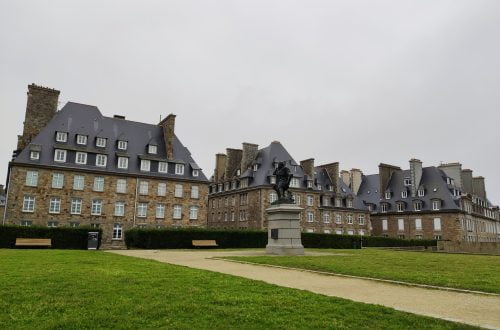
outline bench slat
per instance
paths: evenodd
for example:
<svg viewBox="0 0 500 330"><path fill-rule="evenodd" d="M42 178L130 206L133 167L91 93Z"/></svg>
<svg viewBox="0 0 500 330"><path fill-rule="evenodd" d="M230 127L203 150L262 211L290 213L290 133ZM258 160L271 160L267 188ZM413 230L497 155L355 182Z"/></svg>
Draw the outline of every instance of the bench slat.
<svg viewBox="0 0 500 330"><path fill-rule="evenodd" d="M36 238L32 239L28 238L16 238L16 241L15 246L51 246L51 239Z"/></svg>

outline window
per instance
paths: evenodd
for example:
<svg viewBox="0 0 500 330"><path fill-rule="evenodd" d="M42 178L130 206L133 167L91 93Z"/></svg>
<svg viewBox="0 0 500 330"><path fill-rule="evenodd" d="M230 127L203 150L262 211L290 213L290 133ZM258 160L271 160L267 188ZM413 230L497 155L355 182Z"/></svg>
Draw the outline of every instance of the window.
<svg viewBox="0 0 500 330"><path fill-rule="evenodd" d="M127 188L127 184L126 179L117 179L116 190L117 193L126 193Z"/></svg>
<svg viewBox="0 0 500 330"><path fill-rule="evenodd" d="M36 171L27 171L26 174L25 185L27 186L36 187L38 183L38 172Z"/></svg>
<svg viewBox="0 0 500 330"><path fill-rule="evenodd" d="M441 240L442 238L442 236L440 235L434 235L434 240Z"/></svg>
<svg viewBox="0 0 500 330"><path fill-rule="evenodd" d="M52 188L59 189L63 188L64 179L64 175L60 173L53 173L52 180Z"/></svg>
<svg viewBox="0 0 500 330"><path fill-rule="evenodd" d="M97 136L96 142L96 146L98 147L102 147L102 148L106 147L106 138L98 137Z"/></svg>
<svg viewBox="0 0 500 330"><path fill-rule="evenodd" d="M56 221L50 221L47 223L47 227L52 228L56 228L58 226L58 222Z"/></svg>
<svg viewBox="0 0 500 330"><path fill-rule="evenodd" d="M314 204L314 200L313 196L309 195L307 197L307 205L309 206L313 206Z"/></svg>
<svg viewBox="0 0 500 330"><path fill-rule="evenodd" d="M167 187L166 183L159 183L158 186L157 191L157 195L160 196L166 196L166 193Z"/></svg>
<svg viewBox="0 0 500 330"><path fill-rule="evenodd" d="M240 210L239 215L239 220L242 221L246 221L247 219L247 215L246 210Z"/></svg>
<svg viewBox="0 0 500 330"><path fill-rule="evenodd" d="M313 182L310 180L308 180L307 183L307 188L313 188Z"/></svg>
<svg viewBox="0 0 500 330"><path fill-rule="evenodd" d="M432 202L432 206L433 210L439 210L440 208L440 201L438 200L433 200Z"/></svg>
<svg viewBox="0 0 500 330"><path fill-rule="evenodd" d="M40 156L40 155L39 151L30 151L30 159L33 160L39 160Z"/></svg>
<svg viewBox="0 0 500 330"><path fill-rule="evenodd" d="M389 191L388 190L385 194L385 199L389 200L390 198L391 200L391 192Z"/></svg>
<svg viewBox="0 0 500 330"><path fill-rule="evenodd" d="M441 219L439 218L434 218L433 223L435 232L436 231L441 231Z"/></svg>
<svg viewBox="0 0 500 330"><path fill-rule="evenodd" d="M159 162L158 165L158 172L163 173L167 173L168 171L168 163L166 162Z"/></svg>
<svg viewBox="0 0 500 330"><path fill-rule="evenodd" d="M179 184L177 184L175 185L175 189L174 196L177 197L183 197L183 185Z"/></svg>
<svg viewBox="0 0 500 330"><path fill-rule="evenodd" d="M319 184L317 184L317 188L318 190L322 190L322 186Z"/></svg>
<svg viewBox="0 0 500 330"><path fill-rule="evenodd" d="M95 229L96 229L100 228L100 224L96 223L91 223L90 226L90 228Z"/></svg>
<svg viewBox="0 0 500 330"><path fill-rule="evenodd" d="M56 162L66 162L66 154L67 154L66 150L59 149L55 149L54 160Z"/></svg>
<svg viewBox="0 0 500 330"><path fill-rule="evenodd" d="M93 190L97 192L103 192L104 190L104 177L96 176L98 177L94 177Z"/></svg>
<svg viewBox="0 0 500 330"><path fill-rule="evenodd" d="M175 174L178 175L183 175L184 173L184 164L176 164L175 167Z"/></svg>
<svg viewBox="0 0 500 330"><path fill-rule="evenodd" d="M151 164L150 160L141 160L140 166L140 170L143 171L149 172L150 170L150 164Z"/></svg>
<svg viewBox="0 0 500 330"><path fill-rule="evenodd" d="M361 228L358 232L360 236L364 236L365 235L365 231L362 229Z"/></svg>
<svg viewBox="0 0 500 330"><path fill-rule="evenodd" d="M397 203L397 211L399 212L403 212L404 210L404 203Z"/></svg>
<svg viewBox="0 0 500 330"><path fill-rule="evenodd" d="M403 198L407 198L408 197L408 193L407 190L403 190L401 193L401 197Z"/></svg>
<svg viewBox="0 0 500 330"><path fill-rule="evenodd" d="M405 178L404 181L404 185L407 186L411 185L412 183L411 179L409 178Z"/></svg>
<svg viewBox="0 0 500 330"><path fill-rule="evenodd" d="M400 231L404 231L404 219L398 219L398 230Z"/></svg>
<svg viewBox="0 0 500 330"><path fill-rule="evenodd" d="M197 169L193 169L192 174L193 177L198 177L199 175L199 170Z"/></svg>
<svg viewBox="0 0 500 330"><path fill-rule="evenodd" d="M335 206L337 207L341 207L342 205L342 200L339 198L338 197L335 201Z"/></svg>
<svg viewBox="0 0 500 330"><path fill-rule="evenodd" d="M314 222L314 213L309 211L308 213L307 211L307 222Z"/></svg>
<svg viewBox="0 0 500 330"><path fill-rule="evenodd" d="M191 189L191 198L194 199L198 199L199 197L199 186L192 186Z"/></svg>
<svg viewBox="0 0 500 330"><path fill-rule="evenodd" d="M140 181L139 184L139 194L142 195L148 195L149 185L148 181Z"/></svg>
<svg viewBox="0 0 500 330"><path fill-rule="evenodd" d="M386 213L388 209L388 204L384 203L382 203L381 206L381 212Z"/></svg>
<svg viewBox="0 0 500 330"><path fill-rule="evenodd" d="M422 220L420 218L416 218L418 219L415 219L415 230L422 230Z"/></svg>
<svg viewBox="0 0 500 330"><path fill-rule="evenodd" d="M348 199L347 202L347 207L352 208L353 206L353 201L350 199Z"/></svg>
<svg viewBox="0 0 500 330"><path fill-rule="evenodd" d="M300 180L297 178L292 178L290 183L290 187L297 188L301 187L300 186Z"/></svg>
<svg viewBox="0 0 500 330"><path fill-rule="evenodd" d="M180 205L174 205L173 208L173 218L176 219L181 219L182 217L182 206Z"/></svg>
<svg viewBox="0 0 500 330"><path fill-rule="evenodd" d="M121 169L128 169L128 157L118 157L118 168Z"/></svg>
<svg viewBox="0 0 500 330"><path fill-rule="evenodd" d="M323 215L323 222L326 223L330 223L330 213L328 212L324 212Z"/></svg>
<svg viewBox="0 0 500 330"><path fill-rule="evenodd" d="M138 203L137 206L137 216L143 218L147 216L147 203Z"/></svg>
<svg viewBox="0 0 500 330"><path fill-rule="evenodd" d="M231 221L234 222L235 220L235 213L233 210L231 213Z"/></svg>
<svg viewBox="0 0 500 330"><path fill-rule="evenodd" d="M59 197L52 197L51 199L50 197L49 209L49 213L53 214L57 214L61 212L60 211L61 201Z"/></svg>
<svg viewBox="0 0 500 330"><path fill-rule="evenodd" d="M190 206L189 211L189 219L192 220L197 220L198 218L198 207L196 206ZM234 221L234 211L232 214L232 220L230 221Z"/></svg>
<svg viewBox="0 0 500 330"><path fill-rule="evenodd" d="M126 150L127 148L127 141L119 140L118 143L118 149L121 150Z"/></svg>
<svg viewBox="0 0 500 330"><path fill-rule="evenodd" d="M342 229L336 229L335 232L335 234L340 235L342 234Z"/></svg>
<svg viewBox="0 0 500 330"><path fill-rule="evenodd" d="M349 224L353 224L353 216L352 214L348 214L347 217L347 223Z"/></svg>
<svg viewBox="0 0 500 330"><path fill-rule="evenodd" d="M278 197L276 193L275 192L271 192L269 195L269 202L272 203L276 201L277 201Z"/></svg>
<svg viewBox="0 0 500 330"><path fill-rule="evenodd" d="M33 196L24 196L23 204L23 208L22 211L25 212L34 212L35 208L35 197Z"/></svg>
<svg viewBox="0 0 500 330"><path fill-rule="evenodd" d="M82 175L76 175L74 176L73 185L73 190L83 190L84 188L84 176Z"/></svg>
<svg viewBox="0 0 500 330"><path fill-rule="evenodd" d="M165 205L163 204L157 204L156 207L156 218L160 218L161 219L165 218Z"/></svg>
<svg viewBox="0 0 500 330"><path fill-rule="evenodd" d="M414 204L414 210L417 211L421 211L422 209L422 202L420 201L416 201Z"/></svg>
<svg viewBox="0 0 500 330"><path fill-rule="evenodd" d="M301 196L296 194L293 194L292 197L295 202L295 204L300 205L301 205Z"/></svg>
<svg viewBox="0 0 500 330"><path fill-rule="evenodd" d="M388 223L387 219L383 219L382 222L382 229L383 231L387 231L388 229Z"/></svg>
<svg viewBox="0 0 500 330"><path fill-rule="evenodd" d="M259 166L257 165L259 164L254 164L253 167L253 171L256 172L257 171Z"/></svg>
<svg viewBox="0 0 500 330"><path fill-rule="evenodd" d="M20 225L23 226L28 227L32 225L32 221L31 221L24 220L20 222Z"/></svg>
<svg viewBox="0 0 500 330"><path fill-rule="evenodd" d="M405 235L403 234L399 234L398 237L400 239L405 239Z"/></svg>
<svg viewBox="0 0 500 330"><path fill-rule="evenodd" d="M157 154L157 146L155 145L150 145L152 144L148 145L148 153L151 154Z"/></svg>
<svg viewBox="0 0 500 330"><path fill-rule="evenodd" d="M121 240L122 238L122 225L118 224L114 224L113 228L112 239L117 240Z"/></svg>
<svg viewBox="0 0 500 330"><path fill-rule="evenodd" d="M423 189L419 189L418 191L418 195L419 197L423 197L425 194L425 190Z"/></svg>
<svg viewBox="0 0 500 330"><path fill-rule="evenodd" d="M107 156L102 154L97 154L96 157L96 166L101 167L106 167L107 161Z"/></svg>
<svg viewBox="0 0 500 330"><path fill-rule="evenodd" d="M102 211L102 201L100 200L92 200L91 209L91 215L101 215Z"/></svg>
<svg viewBox="0 0 500 330"><path fill-rule="evenodd" d="M416 237L415 238L419 240L423 239L423 235L419 234L418 234L414 236Z"/></svg>
<svg viewBox="0 0 500 330"><path fill-rule="evenodd" d="M64 132L56 132L56 142L67 142L67 139L68 133Z"/></svg>
<svg viewBox="0 0 500 330"><path fill-rule="evenodd" d="M354 230L348 230L347 233L349 235L354 235Z"/></svg>
<svg viewBox="0 0 500 330"><path fill-rule="evenodd" d="M365 215L361 214L359 214L358 217L358 224L360 225L364 225L365 223Z"/></svg>
<svg viewBox="0 0 500 330"><path fill-rule="evenodd" d="M342 218L341 214L336 214L336 221L335 219L336 224L342 224Z"/></svg>
<svg viewBox="0 0 500 330"><path fill-rule="evenodd" d="M78 198L73 198L71 201L70 213L73 214L81 214L82 206L82 199Z"/></svg>
<svg viewBox="0 0 500 330"><path fill-rule="evenodd" d="M87 143L87 137L86 135L82 135L78 134L77 137L77 144L82 145L86 145Z"/></svg>
<svg viewBox="0 0 500 330"><path fill-rule="evenodd" d="M86 164L87 162L87 153L83 152L76 152L76 156L75 160L76 164Z"/></svg>
<svg viewBox="0 0 500 330"><path fill-rule="evenodd" d="M125 212L125 202L121 201L117 201L116 203L115 201L115 206L114 215L117 216L124 216Z"/></svg>

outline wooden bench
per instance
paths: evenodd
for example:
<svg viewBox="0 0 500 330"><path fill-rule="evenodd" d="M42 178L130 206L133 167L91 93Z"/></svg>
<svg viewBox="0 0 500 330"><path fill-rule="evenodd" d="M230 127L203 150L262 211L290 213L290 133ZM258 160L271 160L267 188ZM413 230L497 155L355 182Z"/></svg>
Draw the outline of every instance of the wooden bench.
<svg viewBox="0 0 500 330"><path fill-rule="evenodd" d="M51 247L51 239L39 238L16 238L15 247L23 246L44 247Z"/></svg>
<svg viewBox="0 0 500 330"><path fill-rule="evenodd" d="M192 240L192 243L193 247L217 247L218 245L215 240Z"/></svg>

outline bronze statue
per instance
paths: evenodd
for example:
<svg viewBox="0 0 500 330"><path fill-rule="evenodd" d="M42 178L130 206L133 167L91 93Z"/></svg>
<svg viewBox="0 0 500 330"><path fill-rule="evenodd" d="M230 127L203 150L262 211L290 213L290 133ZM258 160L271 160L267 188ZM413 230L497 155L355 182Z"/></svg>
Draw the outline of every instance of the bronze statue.
<svg viewBox="0 0 500 330"><path fill-rule="evenodd" d="M272 188L277 192L278 198L273 204L289 203L293 204L294 202L290 192L289 193L289 188L290 182L293 176L291 173L290 169L285 166L285 162L279 162L278 167L274 170L273 174L276 178L276 183Z"/></svg>

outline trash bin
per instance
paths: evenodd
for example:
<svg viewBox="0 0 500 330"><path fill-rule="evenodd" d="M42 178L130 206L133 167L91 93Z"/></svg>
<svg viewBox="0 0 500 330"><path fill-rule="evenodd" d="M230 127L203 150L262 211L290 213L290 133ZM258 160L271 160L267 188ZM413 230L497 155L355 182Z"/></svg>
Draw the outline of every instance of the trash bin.
<svg viewBox="0 0 500 330"><path fill-rule="evenodd" d="M98 238L99 232L89 232L88 235L88 250L96 250L98 247Z"/></svg>

